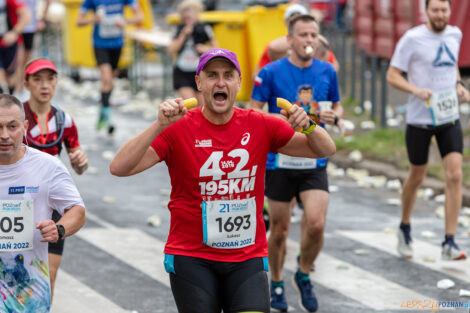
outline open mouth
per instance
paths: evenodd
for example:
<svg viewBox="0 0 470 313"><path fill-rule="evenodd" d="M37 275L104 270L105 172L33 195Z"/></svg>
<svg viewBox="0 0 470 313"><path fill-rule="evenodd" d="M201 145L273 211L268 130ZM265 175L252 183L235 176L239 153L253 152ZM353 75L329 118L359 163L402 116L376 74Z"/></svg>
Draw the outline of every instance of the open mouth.
<svg viewBox="0 0 470 313"><path fill-rule="evenodd" d="M221 102L225 101L228 97L227 93L223 92L215 92L213 96L214 98L217 102Z"/></svg>

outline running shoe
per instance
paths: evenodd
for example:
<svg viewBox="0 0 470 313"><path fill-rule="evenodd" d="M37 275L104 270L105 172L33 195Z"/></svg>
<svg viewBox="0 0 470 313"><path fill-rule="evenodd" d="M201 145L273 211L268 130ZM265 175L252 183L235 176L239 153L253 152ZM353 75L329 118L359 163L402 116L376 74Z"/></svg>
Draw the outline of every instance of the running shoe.
<svg viewBox="0 0 470 313"><path fill-rule="evenodd" d="M313 286L309 278L303 279L298 270L292 277L292 283L295 289L300 293L301 297L299 300L299 304L302 309L306 312L316 312L318 308L318 303L317 299L313 290Z"/></svg>
<svg viewBox="0 0 470 313"><path fill-rule="evenodd" d="M107 121L105 119L100 116L100 117L96 126L96 129L99 130L103 129L107 124Z"/></svg>
<svg viewBox="0 0 470 313"><path fill-rule="evenodd" d="M114 133L115 129L114 125L113 125L109 123L108 126L107 131L109 135L112 135Z"/></svg>
<svg viewBox="0 0 470 313"><path fill-rule="evenodd" d="M286 301L284 290L284 286L273 286L273 284L271 284L271 303L270 303L272 311L279 312L288 312L288 305Z"/></svg>
<svg viewBox="0 0 470 313"><path fill-rule="evenodd" d="M106 127L107 129L108 134L111 135L113 134L115 129L114 125L109 122L110 121L106 119L102 116L100 116L96 128L98 131Z"/></svg>
<svg viewBox="0 0 470 313"><path fill-rule="evenodd" d="M443 242L442 245L442 255L441 253L442 260L452 261L461 260L465 260L466 258L466 253L460 250L456 243L452 240L448 240L447 242Z"/></svg>
<svg viewBox="0 0 470 313"><path fill-rule="evenodd" d="M412 242L410 231L409 229L405 229L399 228L397 235L398 239L397 250L400 256L409 259L411 259L413 255L413 251Z"/></svg>

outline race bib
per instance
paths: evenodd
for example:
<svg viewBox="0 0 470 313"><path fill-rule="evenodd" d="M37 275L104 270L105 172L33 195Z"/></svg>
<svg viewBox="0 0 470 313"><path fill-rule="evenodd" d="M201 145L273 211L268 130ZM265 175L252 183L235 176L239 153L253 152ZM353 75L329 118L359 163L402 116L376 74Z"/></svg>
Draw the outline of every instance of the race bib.
<svg viewBox="0 0 470 313"><path fill-rule="evenodd" d="M248 198L250 199L237 200L203 201L202 206L203 230L203 243L209 247L223 249L237 249L249 246L255 244L256 230L256 203L255 198Z"/></svg>
<svg viewBox="0 0 470 313"><path fill-rule="evenodd" d="M0 200L0 252L9 251L24 251L33 249L34 229L34 200Z"/></svg>
<svg viewBox="0 0 470 313"><path fill-rule="evenodd" d="M199 60L199 56L196 52L190 45L186 45L179 55L176 64L179 69L186 72L192 72L197 70L197 68Z"/></svg>
<svg viewBox="0 0 470 313"><path fill-rule="evenodd" d="M123 18L121 14L111 14L107 15L104 15L104 17L99 27L99 36L102 38L114 38L122 36L123 32L122 28L118 27L115 23L116 21L121 19Z"/></svg>
<svg viewBox="0 0 470 313"><path fill-rule="evenodd" d="M305 169L313 169L317 168L317 160L315 159L308 158L294 157L286 155L279 153L277 158L278 162L278 168L287 169L298 169L296 170Z"/></svg>
<svg viewBox="0 0 470 313"><path fill-rule="evenodd" d="M449 89L437 92L434 92L430 100L430 108L433 124L434 126L438 126L444 124L449 123L458 119L459 119L459 114L457 90L455 87Z"/></svg>

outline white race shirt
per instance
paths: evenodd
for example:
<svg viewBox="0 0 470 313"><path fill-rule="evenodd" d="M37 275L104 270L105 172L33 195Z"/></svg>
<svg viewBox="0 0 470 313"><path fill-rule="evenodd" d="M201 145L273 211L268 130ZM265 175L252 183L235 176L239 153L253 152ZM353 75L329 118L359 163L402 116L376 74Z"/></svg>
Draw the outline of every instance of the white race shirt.
<svg viewBox="0 0 470 313"><path fill-rule="evenodd" d="M447 25L445 30L441 33L437 34L431 31L424 24L415 27L407 31L399 41L397 45L391 61L391 66L395 67L407 73L408 80L411 84L421 88L427 88L431 90L433 94L456 87L457 77L456 65L458 61L459 52L462 36L462 32L458 27ZM429 107L425 103L424 101L410 94L407 109L407 124L412 124L429 125L433 124Z"/></svg>
<svg viewBox="0 0 470 313"><path fill-rule="evenodd" d="M68 171L58 158L32 148L27 147L24 157L14 164L8 165L0 165L0 229L0 292L1 296L0 305L0 312L49 312L50 306L50 282L48 264L48 243L39 241L42 237L39 230L35 228L37 222L51 219L53 208L61 214L75 205L84 206L83 201ZM18 243L12 242L11 237L25 238L28 236L21 233L30 233L31 229L27 225L28 215L31 215L33 228L32 249L28 240ZM34 209L26 210L28 206Z"/></svg>

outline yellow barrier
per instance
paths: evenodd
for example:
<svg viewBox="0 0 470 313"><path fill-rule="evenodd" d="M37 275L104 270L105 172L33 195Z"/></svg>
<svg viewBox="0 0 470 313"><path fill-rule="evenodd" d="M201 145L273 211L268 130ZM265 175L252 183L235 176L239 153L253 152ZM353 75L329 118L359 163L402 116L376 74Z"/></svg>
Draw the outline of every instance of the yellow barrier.
<svg viewBox="0 0 470 313"><path fill-rule="evenodd" d="M96 63L93 50L93 40L92 35L93 29L93 25L78 27L76 24L77 17L83 0L61 0L66 8L66 12L65 21L63 29L63 50L66 63L71 66L80 66L95 67ZM138 0L144 16L144 20L140 27L147 29L153 28L154 22L149 0ZM126 67L132 62L132 45L130 40L125 40L119 64L120 68ZM132 16L132 10L126 6L124 13L126 17Z"/></svg>

